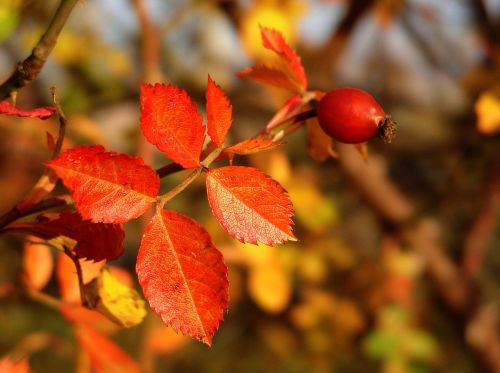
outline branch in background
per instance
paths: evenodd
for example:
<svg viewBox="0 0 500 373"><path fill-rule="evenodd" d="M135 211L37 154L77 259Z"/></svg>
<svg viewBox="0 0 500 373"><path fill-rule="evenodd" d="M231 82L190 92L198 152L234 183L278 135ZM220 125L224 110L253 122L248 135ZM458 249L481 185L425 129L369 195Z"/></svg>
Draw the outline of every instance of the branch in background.
<svg viewBox="0 0 500 373"><path fill-rule="evenodd" d="M158 34L155 26L151 20L144 0L130 0L133 6L138 20L141 40L142 70L142 79L147 83L152 83L163 80L160 66L160 52Z"/></svg>
<svg viewBox="0 0 500 373"><path fill-rule="evenodd" d="M32 51L31 55L22 62L18 63L16 68L12 75L0 86L0 101L12 96L15 96L16 92L22 88L27 84L35 80L41 71L48 57L55 46L59 35L67 20L78 0L62 0L47 29L38 42Z"/></svg>
<svg viewBox="0 0 500 373"><path fill-rule="evenodd" d="M500 372L500 360L493 352L500 351L500 335L497 321L491 323L491 318L479 318L481 307L476 285L447 255L439 239L443 228L437 221L421 217L417 219L414 204L396 188L383 172L383 168L370 158L366 163L351 145L338 144L339 162L341 167L362 195L380 216L384 220L399 228L401 236L424 260L426 264L426 269L435 286L437 292L450 309L464 321L464 331L472 327L478 330L488 330L488 343L475 343L469 339L469 344L485 365L491 367L492 371Z"/></svg>

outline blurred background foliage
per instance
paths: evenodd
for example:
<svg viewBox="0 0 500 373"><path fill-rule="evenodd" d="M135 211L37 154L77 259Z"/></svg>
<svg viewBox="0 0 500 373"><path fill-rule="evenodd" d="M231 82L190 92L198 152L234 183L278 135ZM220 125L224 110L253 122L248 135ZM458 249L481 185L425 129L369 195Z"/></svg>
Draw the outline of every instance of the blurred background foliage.
<svg viewBox="0 0 500 373"><path fill-rule="evenodd" d="M370 144L370 165L385 174L421 216L430 216L439 222L442 247L419 250L399 239L400 229L364 199L364 193L337 159L318 164L307 155L305 132L298 131L283 149L236 160L236 164L256 165L284 185L294 201L297 242L275 247L243 245L229 238L210 215L201 180L171 202L171 207L198 219L211 232L229 267L231 307L210 348L175 334L151 314L142 325L126 330L107 331L148 372L461 372L500 371L499 297L500 293L500 48L500 3L496 0L171 0L83 1L77 5L40 77L17 96L20 107L50 104L49 86L57 86L69 123L66 146L100 143L113 150L137 154L158 167L168 162L139 137L139 83L162 81L182 86L202 107L207 73L227 92L235 110L230 142L236 142L259 132L287 97L287 93L237 79L234 73L256 62L273 58L261 45L258 24L279 29L302 57L312 88L326 91L339 86L353 86L369 90L401 126L392 145ZM0 355L28 356L34 372L87 371L88 363L77 347L71 327L56 313L32 301L9 296L3 287L0 302ZM0 211L6 211L28 192L50 155L44 132L56 132L57 122L0 116ZM26 58L50 19L59 1L0 0L0 82L8 77L17 61ZM0 283L17 282L23 269L23 240L6 236L0 242ZM130 279L144 221L127 224L126 254L114 263ZM184 178L183 173L161 180L164 191ZM57 278L52 277L44 291L58 295ZM467 296L454 303L456 291ZM380 194L380 205L392 202ZM447 279L443 286L439 273Z"/></svg>

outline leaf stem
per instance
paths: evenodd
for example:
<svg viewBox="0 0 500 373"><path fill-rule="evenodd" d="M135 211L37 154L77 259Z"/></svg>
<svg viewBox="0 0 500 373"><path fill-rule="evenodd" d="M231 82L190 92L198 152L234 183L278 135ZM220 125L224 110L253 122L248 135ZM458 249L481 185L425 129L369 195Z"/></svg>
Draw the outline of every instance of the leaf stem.
<svg viewBox="0 0 500 373"><path fill-rule="evenodd" d="M161 209L168 201L181 192L191 184L201 173L204 167L200 166L188 175L186 179L185 179L179 184L175 187L166 193L158 197L158 205Z"/></svg>
<svg viewBox="0 0 500 373"><path fill-rule="evenodd" d="M59 35L78 0L61 0L61 1L47 29L33 49L31 54L22 62L18 63L15 70L9 78L4 83L0 85L0 101L13 96L16 92L27 84L35 80L41 71L48 57L55 46Z"/></svg>

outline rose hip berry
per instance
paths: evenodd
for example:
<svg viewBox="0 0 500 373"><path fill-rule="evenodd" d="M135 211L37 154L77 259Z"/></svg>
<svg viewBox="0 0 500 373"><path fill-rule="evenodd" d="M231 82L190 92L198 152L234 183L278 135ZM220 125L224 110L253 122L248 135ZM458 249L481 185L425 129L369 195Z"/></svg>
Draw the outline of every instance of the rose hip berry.
<svg viewBox="0 0 500 373"><path fill-rule="evenodd" d="M377 136L381 138L385 143L390 143L396 127L396 123L385 113L381 106L377 103L373 97L363 90L352 88L338 88L327 93L320 101L317 108L317 115L320 126L330 137L337 141L352 144L365 142Z"/></svg>

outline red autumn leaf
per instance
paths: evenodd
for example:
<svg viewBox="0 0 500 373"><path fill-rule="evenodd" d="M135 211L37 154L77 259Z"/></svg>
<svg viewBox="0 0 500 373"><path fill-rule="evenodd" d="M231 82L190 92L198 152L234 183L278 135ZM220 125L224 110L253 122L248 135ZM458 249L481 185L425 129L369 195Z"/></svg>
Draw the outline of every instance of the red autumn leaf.
<svg viewBox="0 0 500 373"><path fill-rule="evenodd" d="M222 90L209 76L208 79L206 94L207 128L208 133L213 142L219 146L223 145L227 133L232 123L232 108L230 103L224 92Z"/></svg>
<svg viewBox="0 0 500 373"><path fill-rule="evenodd" d="M9 116L28 117L32 117L42 119L47 119L56 113L56 108L51 106L25 110L14 107L8 100L3 100L5 101L0 101L0 114L11 115Z"/></svg>
<svg viewBox="0 0 500 373"><path fill-rule="evenodd" d="M88 260L98 261L105 260L109 261L117 258L122 255L124 250L123 246L124 232L120 224L93 223L90 221L82 219L81 215L75 212L62 212L56 219L48 220L43 217L44 221L15 224L9 225L10 229L24 230L39 237L46 239L50 239L60 236L66 236L78 242L73 250L79 258L85 258Z"/></svg>
<svg viewBox="0 0 500 373"><path fill-rule="evenodd" d="M54 260L50 248L38 238L30 235L24 245L22 266L23 266L21 281L27 288L39 290L46 286L52 275L54 266Z"/></svg>
<svg viewBox="0 0 500 373"><path fill-rule="evenodd" d="M141 128L146 140L155 145L171 159L186 168L198 167L199 159L205 136L205 129L202 122L202 116L197 110L196 106L185 91L174 86L162 84L149 85L141 84Z"/></svg>
<svg viewBox="0 0 500 373"><path fill-rule="evenodd" d="M114 342L91 328L80 326L76 328L76 336L79 344L83 351L85 351L89 358L91 366L95 372L103 372L140 373L140 366L122 349Z"/></svg>
<svg viewBox="0 0 500 373"><path fill-rule="evenodd" d="M236 154L244 155L257 153L263 151L267 151L275 149L283 145L285 143L277 141L274 141L270 138L263 135L259 135L247 139L243 141L225 149L225 152L229 153Z"/></svg>
<svg viewBox="0 0 500 373"><path fill-rule="evenodd" d="M228 305L228 290L227 269L223 261L222 255L216 248L207 231L195 221L174 211L164 210L155 214L145 230L139 250L136 267L139 282L152 309L162 318L164 322L175 330L210 345L214 334Z"/></svg>
<svg viewBox="0 0 500 373"><path fill-rule="evenodd" d="M138 217L144 213L155 199L159 190L159 179L155 171L145 164L141 158L131 156L110 151L106 151L104 147L97 145L95 146L82 146L66 151L47 164L49 165L63 181L67 188L71 191L73 199L78 210L84 219L90 219L94 222L115 223L122 223Z"/></svg>
<svg viewBox="0 0 500 373"><path fill-rule="evenodd" d="M284 66L284 70L291 80L297 84L301 92L305 91L307 84L307 79L306 74L301 62L300 58L288 44L281 34L281 33L276 30L264 27L261 26L261 34L263 46L273 51L279 55Z"/></svg>
<svg viewBox="0 0 500 373"><path fill-rule="evenodd" d="M273 117L268 123L266 127L267 131L272 129L275 128L291 119L302 111L304 105L300 96L291 96L276 113Z"/></svg>
<svg viewBox="0 0 500 373"><path fill-rule="evenodd" d="M294 81L291 81L288 75L279 69L272 67L264 65L260 65L248 68L247 68L237 73L238 77L246 79L251 79L257 81L261 83L272 85L281 88L289 90L294 92L299 91L300 93L300 89Z"/></svg>
<svg viewBox="0 0 500 373"><path fill-rule="evenodd" d="M288 240L296 240L291 228L293 211L292 204L288 195L280 184L253 167L229 166L209 170L206 179L208 199L212 212L226 231L233 237L242 242L257 243L257 241L270 245Z"/></svg>

